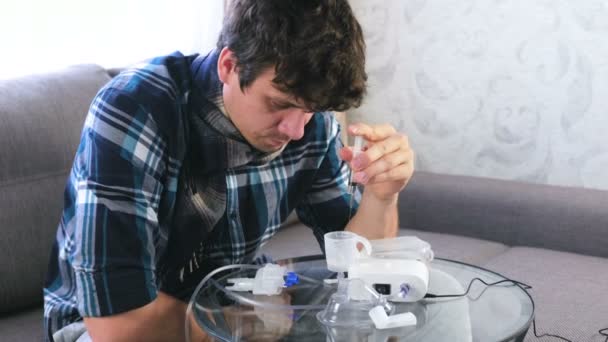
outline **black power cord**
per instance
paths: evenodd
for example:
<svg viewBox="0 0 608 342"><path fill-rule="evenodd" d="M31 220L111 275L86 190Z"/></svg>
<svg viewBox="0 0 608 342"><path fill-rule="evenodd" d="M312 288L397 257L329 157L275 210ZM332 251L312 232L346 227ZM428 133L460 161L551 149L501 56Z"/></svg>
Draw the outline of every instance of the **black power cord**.
<svg viewBox="0 0 608 342"><path fill-rule="evenodd" d="M491 283L488 283L482 279L476 277L471 280L465 292L461 294L457 294L439 295L427 293L424 298L434 299L437 298L443 298L462 297L467 296L474 282L478 281L489 287L501 284L502 283L509 283L513 285L517 285L521 286L525 290L531 289L532 287L524 283L510 279L506 279Z"/></svg>
<svg viewBox="0 0 608 342"><path fill-rule="evenodd" d="M601 335L606 337L605 342L608 342L608 328L603 328L605 329L601 329L597 332Z"/></svg>
<svg viewBox="0 0 608 342"><path fill-rule="evenodd" d="M533 289L532 287L522 282L510 279L504 279L493 283L489 283L479 278L473 278L470 282L465 292L460 294L448 294L442 295L427 293L424 298L426 299L449 298L454 298L467 296L474 282L478 281L482 283L488 287L494 286L505 283L509 283L520 287L525 290ZM537 334L536 326L535 317L532 321L534 335L538 338L551 337L555 338L560 339L567 342L574 342L559 335L545 333L541 335ZM606 337L605 342L608 342L608 328L598 330L599 334Z"/></svg>

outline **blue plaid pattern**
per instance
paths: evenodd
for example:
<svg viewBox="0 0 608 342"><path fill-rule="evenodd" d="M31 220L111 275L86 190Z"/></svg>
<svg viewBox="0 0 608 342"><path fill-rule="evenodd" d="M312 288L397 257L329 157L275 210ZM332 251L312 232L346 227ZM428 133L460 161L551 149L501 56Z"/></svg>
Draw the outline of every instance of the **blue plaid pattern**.
<svg viewBox="0 0 608 342"><path fill-rule="evenodd" d="M307 125L303 139L291 142L277 157L266 163L251 163L226 170L226 211L202 244L201 250L192 250L192 257L185 265L166 258L167 250L178 246L171 246L172 222L187 143L182 129L192 111L188 104L192 89L202 89L203 94L221 110L223 106L215 97L220 84L201 83L201 79L217 71L196 61L217 57L175 54L160 57L121 73L99 91L92 103L83 128L81 139L64 193L64 209L57 231L44 290L46 339L51 341L53 332L86 316L94 317L112 315L142 306L153 300L160 289L164 291L167 283L183 284L184 299L191 294L193 286L213 268L230 263L252 262L259 248L273 236L290 213L295 210L302 222L311 227L320 244L326 231L342 230L348 221L348 206L350 199L348 192L347 166L338 157L340 127L331 113L316 113ZM166 279L158 273L161 268L179 270L174 273L178 279ZM214 163L203 156L202 163ZM356 206L361 197L357 191Z"/></svg>

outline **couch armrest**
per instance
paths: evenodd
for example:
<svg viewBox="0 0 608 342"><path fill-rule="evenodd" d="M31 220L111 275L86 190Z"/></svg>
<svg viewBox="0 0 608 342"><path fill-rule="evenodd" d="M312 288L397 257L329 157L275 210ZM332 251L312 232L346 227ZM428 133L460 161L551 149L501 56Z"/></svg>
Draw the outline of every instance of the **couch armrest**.
<svg viewBox="0 0 608 342"><path fill-rule="evenodd" d="M422 172L416 172L409 185L400 195L399 207L400 225L406 228L461 235L495 241L510 245L531 246L604 257L608 256L608 191L534 184L475 177L437 174Z"/></svg>

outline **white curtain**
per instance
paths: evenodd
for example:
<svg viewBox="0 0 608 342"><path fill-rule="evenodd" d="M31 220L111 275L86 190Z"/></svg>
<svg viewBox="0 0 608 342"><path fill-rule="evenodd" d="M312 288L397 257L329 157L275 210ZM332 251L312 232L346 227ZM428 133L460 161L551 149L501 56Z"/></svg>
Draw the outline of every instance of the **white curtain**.
<svg viewBox="0 0 608 342"><path fill-rule="evenodd" d="M101 1L79 0L27 0L13 1L0 1L0 79L15 77L26 74L44 72L74 64L92 63L107 67L121 67L149 58L178 50L186 54L197 52L204 53L214 46L220 29L223 16L224 0L109 0Z"/></svg>

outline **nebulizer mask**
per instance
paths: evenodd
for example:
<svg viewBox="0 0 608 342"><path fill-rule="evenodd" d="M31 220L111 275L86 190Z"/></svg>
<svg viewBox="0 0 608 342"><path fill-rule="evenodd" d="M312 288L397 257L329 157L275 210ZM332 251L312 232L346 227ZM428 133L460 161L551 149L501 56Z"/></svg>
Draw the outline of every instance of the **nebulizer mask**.
<svg viewBox="0 0 608 342"><path fill-rule="evenodd" d="M337 290L330 299L325 310L319 312L317 316L320 322L327 326L349 326L365 324L371 320L378 329L416 325L416 317L411 313L392 314L394 310L393 302L414 302L423 298L427 292L429 280L429 264L434 256L429 244L415 237L407 236L390 239L370 240L348 231L328 232L324 237L327 266L330 271L337 272ZM343 276L346 271L349 277Z"/></svg>

